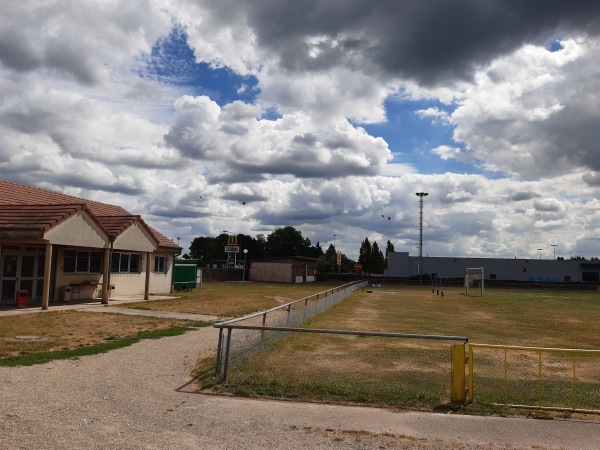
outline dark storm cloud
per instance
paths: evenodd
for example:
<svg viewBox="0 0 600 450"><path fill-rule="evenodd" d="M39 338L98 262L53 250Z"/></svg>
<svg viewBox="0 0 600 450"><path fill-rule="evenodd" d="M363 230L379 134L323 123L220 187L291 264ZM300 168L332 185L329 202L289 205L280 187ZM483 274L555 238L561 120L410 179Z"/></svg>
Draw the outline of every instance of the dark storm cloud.
<svg viewBox="0 0 600 450"><path fill-rule="evenodd" d="M6 67L20 72L32 70L38 66L40 62L34 50L27 40L24 34L14 26L9 26L4 30L0 30L0 63Z"/></svg>
<svg viewBox="0 0 600 450"><path fill-rule="evenodd" d="M600 186L600 172L597 172L593 173L589 173L582 176L583 181L589 185L592 186L597 187L595 186Z"/></svg>
<svg viewBox="0 0 600 450"><path fill-rule="evenodd" d="M343 64L413 79L424 85L458 79L469 79L475 67L486 64L499 55L509 53L527 42L549 44L549 40L575 32L580 33L597 34L600 27L600 1L485 0L376 0L368 2L360 0L337 2L318 0L298 2L282 2L278 0L264 0L252 3L248 11L249 21L263 46L273 49L280 55L282 66L290 70L317 70Z"/></svg>
<svg viewBox="0 0 600 450"><path fill-rule="evenodd" d="M515 202L520 201L531 200L531 199L540 197L540 195L534 192L528 192L522 191L524 192L518 192L514 194L510 197L510 200Z"/></svg>

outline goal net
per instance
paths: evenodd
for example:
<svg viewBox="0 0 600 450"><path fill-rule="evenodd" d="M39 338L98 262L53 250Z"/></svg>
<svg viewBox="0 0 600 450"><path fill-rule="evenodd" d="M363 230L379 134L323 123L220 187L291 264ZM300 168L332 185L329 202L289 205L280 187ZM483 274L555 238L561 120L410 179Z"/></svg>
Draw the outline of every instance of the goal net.
<svg viewBox="0 0 600 450"><path fill-rule="evenodd" d="M483 297L484 289L484 270L483 266L478 268L467 268L464 282L465 288L465 292L468 294L474 287Z"/></svg>

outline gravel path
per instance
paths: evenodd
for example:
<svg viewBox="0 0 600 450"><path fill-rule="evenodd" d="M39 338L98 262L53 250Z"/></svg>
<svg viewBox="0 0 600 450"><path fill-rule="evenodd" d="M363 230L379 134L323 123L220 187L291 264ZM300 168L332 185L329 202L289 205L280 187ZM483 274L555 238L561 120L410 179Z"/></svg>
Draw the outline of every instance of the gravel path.
<svg viewBox="0 0 600 450"><path fill-rule="evenodd" d="M381 409L232 398L194 393L186 385L192 367L200 355L214 352L218 331L209 327L177 336L140 342L130 347L75 360L64 360L28 367L0 368L0 449L201 449L370 449L393 448L418 449L465 449L568 448L587 449L600 448L600 424L570 421L546 421L526 419L505 419L422 413L396 413Z"/></svg>

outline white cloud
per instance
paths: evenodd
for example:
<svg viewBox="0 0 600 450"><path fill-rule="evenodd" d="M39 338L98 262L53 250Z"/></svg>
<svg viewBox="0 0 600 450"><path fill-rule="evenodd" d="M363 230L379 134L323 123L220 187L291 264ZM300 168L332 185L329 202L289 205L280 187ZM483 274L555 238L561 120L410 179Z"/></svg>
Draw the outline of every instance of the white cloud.
<svg viewBox="0 0 600 450"><path fill-rule="evenodd" d="M487 69L478 73L475 83L465 91L459 106L450 117L455 127L454 140L465 144L467 148L487 169L525 178L578 172L583 166L594 171L600 167L597 142L600 137L600 132L597 127L589 127L589 117L600 117L600 107L597 102L590 102L589 92L596 92L600 87L598 77L590 75L597 70L597 61L600 54L600 42L589 38L563 41L564 48L557 52L550 52L544 48L527 45L513 54L498 59Z"/></svg>
<svg viewBox="0 0 600 450"><path fill-rule="evenodd" d="M450 122L450 118L447 112L443 111L436 107L432 107L424 110L417 110L416 113L420 118L428 118L435 122L446 124Z"/></svg>
<svg viewBox="0 0 600 450"><path fill-rule="evenodd" d="M464 152L459 148L446 145L441 145L431 150L431 152L437 155L444 160L454 159L462 162L466 162L470 159L469 155Z"/></svg>
<svg viewBox="0 0 600 450"><path fill-rule="evenodd" d="M363 129L354 127L343 118L331 118L327 121L317 123L309 116L299 112L288 114L277 120L260 119L260 110L255 107L238 102L221 108L207 97L193 97L185 96L175 103L176 112L174 125L165 136L166 143L180 151L184 157L201 160L222 162L231 172L225 177L231 182L237 177L291 174L300 178L319 177L343 177L351 175L375 175L384 167L391 154L384 140L369 136Z"/></svg>

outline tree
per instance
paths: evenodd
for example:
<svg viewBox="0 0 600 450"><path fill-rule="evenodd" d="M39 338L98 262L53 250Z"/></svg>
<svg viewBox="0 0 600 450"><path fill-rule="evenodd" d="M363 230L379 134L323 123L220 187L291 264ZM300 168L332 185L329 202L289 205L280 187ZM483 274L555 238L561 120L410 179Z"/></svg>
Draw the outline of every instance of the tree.
<svg viewBox="0 0 600 450"><path fill-rule="evenodd" d="M369 258L369 272L381 274L384 272L385 258L376 241L374 241L371 248L371 254Z"/></svg>
<svg viewBox="0 0 600 450"><path fill-rule="evenodd" d="M210 237L198 237L193 240L189 248L191 257L198 260L199 265L204 266L211 264L215 260L221 260L225 259L224 248L227 242L227 235L222 235L216 238Z"/></svg>
<svg viewBox="0 0 600 450"><path fill-rule="evenodd" d="M585 261L587 260L584 256L576 255L570 257L570 260Z"/></svg>
<svg viewBox="0 0 600 450"><path fill-rule="evenodd" d="M385 268L389 267L388 266L388 254L391 252L395 252L395 250L393 244L392 244L389 239L387 242L385 254Z"/></svg>
<svg viewBox="0 0 600 450"><path fill-rule="evenodd" d="M367 272L371 270L369 267L369 261L371 254L371 245L368 239L369 238L365 238L361 245L359 253L359 257L358 262L362 265L363 271Z"/></svg>
<svg viewBox="0 0 600 450"><path fill-rule="evenodd" d="M305 256L307 249L306 241L303 238L301 233L291 226L285 226L287 227L277 229L268 235L266 242L267 250L270 257L303 256Z"/></svg>
<svg viewBox="0 0 600 450"><path fill-rule="evenodd" d="M322 253L321 247L312 247L310 239L302 237L301 232L290 226L287 226L282 228L278 228L269 235L266 240L266 247L270 257L276 257L299 256L318 258Z"/></svg>

